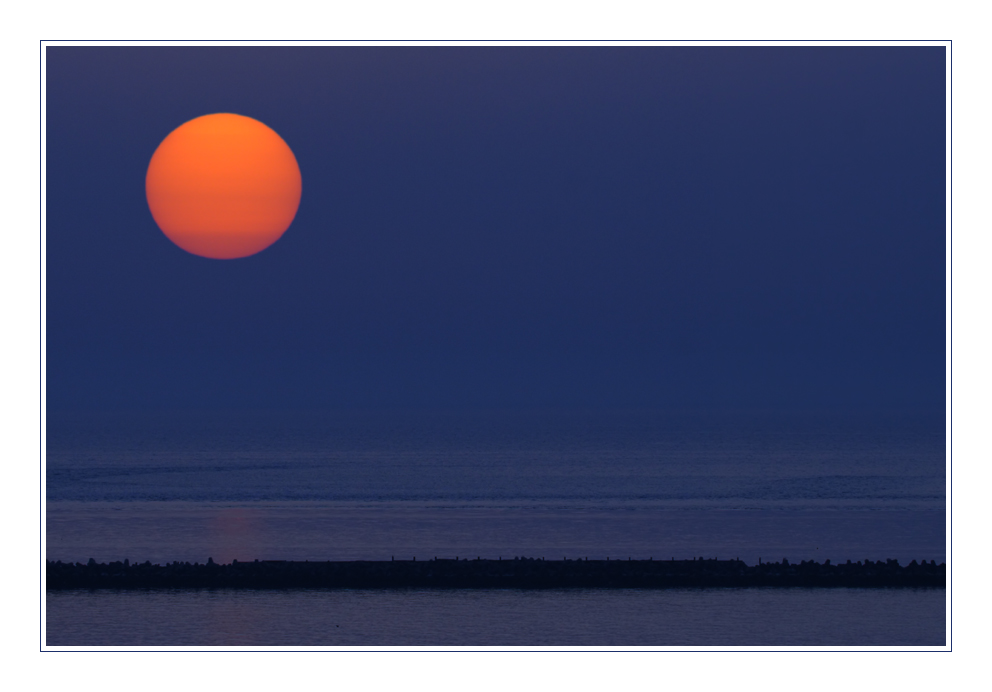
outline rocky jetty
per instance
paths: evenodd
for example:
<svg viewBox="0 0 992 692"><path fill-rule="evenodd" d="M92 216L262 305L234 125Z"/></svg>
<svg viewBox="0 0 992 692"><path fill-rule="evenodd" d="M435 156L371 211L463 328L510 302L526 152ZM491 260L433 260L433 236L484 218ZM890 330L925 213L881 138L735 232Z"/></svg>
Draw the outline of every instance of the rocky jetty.
<svg viewBox="0 0 992 692"><path fill-rule="evenodd" d="M739 560L698 559L688 560L549 560L519 557L511 559L452 559L318 562L278 561L234 562L230 564L176 562L165 564L114 562L108 564L47 562L47 589L285 589L308 588L367 589L424 588L651 588L720 587L946 587L945 564L925 561L902 566L895 560L836 563L807 561L792 563L786 560L748 565Z"/></svg>

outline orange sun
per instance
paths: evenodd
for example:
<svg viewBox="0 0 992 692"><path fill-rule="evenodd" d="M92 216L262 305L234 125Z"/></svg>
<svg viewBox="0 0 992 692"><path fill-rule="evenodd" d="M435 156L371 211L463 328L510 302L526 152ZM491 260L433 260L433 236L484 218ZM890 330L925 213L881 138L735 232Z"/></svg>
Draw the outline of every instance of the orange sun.
<svg viewBox="0 0 992 692"><path fill-rule="evenodd" d="M278 134L262 123L249 117L228 113L219 113L199 117L185 123L169 134L157 148L151 159L146 176L146 196L154 220L171 241L188 252L208 258L229 259L244 257L260 252L280 238L294 219L301 197L301 175L293 152Z"/></svg>

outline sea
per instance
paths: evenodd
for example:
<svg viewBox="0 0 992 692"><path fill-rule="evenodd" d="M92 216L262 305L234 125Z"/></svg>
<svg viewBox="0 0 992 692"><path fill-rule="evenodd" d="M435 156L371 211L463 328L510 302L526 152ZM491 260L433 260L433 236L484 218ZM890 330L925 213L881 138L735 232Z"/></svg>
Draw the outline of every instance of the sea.
<svg viewBox="0 0 992 692"><path fill-rule="evenodd" d="M343 413L333 412L202 412L52 413L46 416L44 552L47 559L68 562L150 561L369 560L453 558L640 559L738 558L751 565L761 561L934 560L948 563L946 424L943 414L544 412ZM649 590L283 590L55 591L43 593L43 647L406 647L590 647L594 648L739 647L946 647L949 642L949 589L713 588Z"/></svg>

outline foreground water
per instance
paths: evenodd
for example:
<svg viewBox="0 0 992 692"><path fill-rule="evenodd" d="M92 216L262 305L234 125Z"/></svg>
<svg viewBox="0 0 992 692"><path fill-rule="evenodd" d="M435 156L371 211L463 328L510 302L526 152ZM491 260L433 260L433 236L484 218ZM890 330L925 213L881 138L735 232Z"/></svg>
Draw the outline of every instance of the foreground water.
<svg viewBox="0 0 992 692"><path fill-rule="evenodd" d="M527 591L499 590L459 591L288 591L52 592L48 594L48 645L135 646L447 646L451 647L486 646L698 647L703 646L944 646L944 589L675 589L658 591L627 590Z"/></svg>
<svg viewBox="0 0 992 692"><path fill-rule="evenodd" d="M219 561L262 559L318 560L450 557L729 558L782 560L945 559L945 439L943 419L922 417L676 416L662 414L373 416L309 415L204 416L199 415L48 417L46 554L50 560ZM48 644L236 645L246 637L212 619L183 618L208 604L227 619L254 622L250 639L257 645L571 645L861 645L944 644L946 593L913 591L866 594L855 589L824 592L739 590L722 592L443 593L403 592L48 594ZM328 632L337 613L366 612L361 628L352 622L343 640ZM522 611L518 629L497 613ZM774 624L755 625L759 612L775 613ZM95 612L104 613L98 626L84 626ZM696 620L701 617L724 623L717 630ZM293 629L296 610L308 625ZM436 609L436 617L424 615L425 603ZM156 623L142 635L140 620ZM795 614L821 612L815 621Z"/></svg>

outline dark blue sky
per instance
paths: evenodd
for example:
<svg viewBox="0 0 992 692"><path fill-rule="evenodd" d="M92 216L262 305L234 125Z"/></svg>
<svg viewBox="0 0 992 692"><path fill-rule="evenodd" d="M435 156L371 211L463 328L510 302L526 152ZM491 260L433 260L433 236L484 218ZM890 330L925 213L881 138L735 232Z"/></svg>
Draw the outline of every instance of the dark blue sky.
<svg viewBox="0 0 992 692"><path fill-rule="evenodd" d="M47 398L49 410L147 408L401 408L944 409L945 386L945 48L924 47L47 47ZM144 176L150 157L164 136L187 120L216 111L245 114L272 126L294 150L304 181L297 219L279 242L256 256L229 262L185 254L157 230L144 197Z"/></svg>

